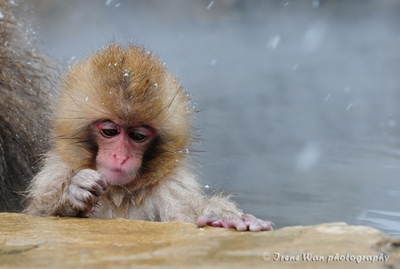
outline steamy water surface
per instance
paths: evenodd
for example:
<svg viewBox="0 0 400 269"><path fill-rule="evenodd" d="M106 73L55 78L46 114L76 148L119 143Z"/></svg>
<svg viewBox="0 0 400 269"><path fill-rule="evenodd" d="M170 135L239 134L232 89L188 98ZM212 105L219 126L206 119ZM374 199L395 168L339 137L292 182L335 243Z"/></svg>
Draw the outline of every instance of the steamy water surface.
<svg viewBox="0 0 400 269"><path fill-rule="evenodd" d="M373 226L393 235L400 235L400 63L400 3L396 1L335 1L331 0L262 1L252 0L180 1L133 1L123 0L49 1L27 0L33 7L33 24L45 50L60 62L60 67L67 64L74 58L79 59L112 40L127 42L133 40L142 44L159 55L195 100L196 109L201 110L196 117L196 125L201 129L200 138L197 170L205 186L212 190L224 190L235 195L236 200L244 210L274 222L277 228L289 225L307 225L325 222L343 222Z"/></svg>

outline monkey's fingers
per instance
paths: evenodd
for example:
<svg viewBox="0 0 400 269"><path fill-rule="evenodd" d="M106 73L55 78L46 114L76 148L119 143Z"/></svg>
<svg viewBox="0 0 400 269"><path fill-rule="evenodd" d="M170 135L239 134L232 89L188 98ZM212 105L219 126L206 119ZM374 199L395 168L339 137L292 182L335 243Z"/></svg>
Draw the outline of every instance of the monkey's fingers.
<svg viewBox="0 0 400 269"><path fill-rule="evenodd" d="M244 217L238 216L233 216L219 217L215 215L202 215L197 219L196 224L200 227L206 226L206 225L214 227L234 228L239 231L246 231L248 230L253 232L264 231L272 230L272 224L271 222L258 219L252 215L246 214L242 216Z"/></svg>
<svg viewBox="0 0 400 269"><path fill-rule="evenodd" d="M228 228L236 228L236 230L240 231L244 231L248 230L248 227L244 221L240 216L236 216L232 217L222 218L222 223L223 227Z"/></svg>
<svg viewBox="0 0 400 269"><path fill-rule="evenodd" d="M73 177L73 184L77 185L77 186L90 192L94 195L98 197L102 195L103 193L107 188L107 184L105 176L98 172L94 170L90 169L84 169L80 171Z"/></svg>
<svg viewBox="0 0 400 269"><path fill-rule="evenodd" d="M207 225L210 226L215 227L234 228L239 231L245 231L249 228L248 227L244 221L240 216L234 216L224 217L222 218L215 215L202 215L197 219L196 223L199 227L203 227Z"/></svg>
<svg viewBox="0 0 400 269"><path fill-rule="evenodd" d="M81 186L81 188L86 190L95 196L98 197L102 195L106 189L105 185L100 182L91 182L85 186Z"/></svg>
<svg viewBox="0 0 400 269"><path fill-rule="evenodd" d="M98 201L98 197L92 193L92 192L81 187L73 184L69 187L69 192L65 194L65 199L71 207L78 211L90 212Z"/></svg>
<svg viewBox="0 0 400 269"><path fill-rule="evenodd" d="M246 215L243 215L243 219L250 231L265 231L272 230L272 224L271 222L262 220L257 218L252 215L248 214L244 214Z"/></svg>
<svg viewBox="0 0 400 269"><path fill-rule="evenodd" d="M223 224L219 222L221 219L215 215L201 215L196 221L196 225L200 227L203 227L209 225L209 226L220 227L224 227L221 225ZM212 224L214 225L211 225Z"/></svg>
<svg viewBox="0 0 400 269"><path fill-rule="evenodd" d="M99 193L103 193L107 189L108 185L107 184L106 177L102 174L98 172L97 178L92 176L94 181L96 184L96 188L98 189Z"/></svg>

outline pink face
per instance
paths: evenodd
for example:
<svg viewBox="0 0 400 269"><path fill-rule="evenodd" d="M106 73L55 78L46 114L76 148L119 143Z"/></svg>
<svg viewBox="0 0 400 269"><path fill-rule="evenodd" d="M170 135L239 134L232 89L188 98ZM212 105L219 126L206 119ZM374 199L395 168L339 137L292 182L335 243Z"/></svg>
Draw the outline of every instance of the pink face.
<svg viewBox="0 0 400 269"><path fill-rule="evenodd" d="M95 124L96 130L98 133L98 153L96 159L97 170L106 177L108 183L116 185L120 185L127 184L135 178L142 164L143 155L147 147L154 137L154 131L152 128L145 126L138 126L130 128L124 128L111 121L103 121Z"/></svg>

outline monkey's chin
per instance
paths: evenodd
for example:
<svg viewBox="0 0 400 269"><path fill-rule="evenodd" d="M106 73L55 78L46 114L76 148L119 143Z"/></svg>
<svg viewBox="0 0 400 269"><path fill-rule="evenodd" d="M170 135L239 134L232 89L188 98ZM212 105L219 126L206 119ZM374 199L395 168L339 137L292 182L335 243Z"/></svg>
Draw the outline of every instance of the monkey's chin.
<svg viewBox="0 0 400 269"><path fill-rule="evenodd" d="M133 174L128 171L121 170L115 169L99 169L99 172L103 174L106 178L107 183L111 184L112 185L123 185L128 183L133 180L134 176L135 178L134 174Z"/></svg>

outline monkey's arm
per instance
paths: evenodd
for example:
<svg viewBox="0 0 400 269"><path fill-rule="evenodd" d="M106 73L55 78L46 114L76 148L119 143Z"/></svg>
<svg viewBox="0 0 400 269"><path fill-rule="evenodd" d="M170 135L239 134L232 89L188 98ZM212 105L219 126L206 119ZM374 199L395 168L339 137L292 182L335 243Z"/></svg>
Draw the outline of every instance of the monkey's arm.
<svg viewBox="0 0 400 269"><path fill-rule="evenodd" d="M36 175L31 184L27 198L28 205L24 212L30 214L45 216L86 216L93 211L99 197L107 187L105 179L100 173L90 169L85 169L75 172L65 163L57 157L50 154L45 161L44 166L40 173Z"/></svg>
<svg viewBox="0 0 400 269"><path fill-rule="evenodd" d="M162 185L155 194L156 203L160 214L161 221L183 221L195 223L200 227L207 225L217 227L234 228L240 231L264 231L272 229L270 222L261 220L251 215L243 213L229 198L218 195L208 197L204 195L198 182L193 175L184 171L180 171L171 178L164 181Z"/></svg>
<svg viewBox="0 0 400 269"><path fill-rule="evenodd" d="M160 221L172 221L189 222L194 223L204 205L204 197L201 188L194 175L182 168L163 179L165 180L159 182L159 186L153 191L150 198L153 202L159 215Z"/></svg>

